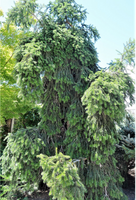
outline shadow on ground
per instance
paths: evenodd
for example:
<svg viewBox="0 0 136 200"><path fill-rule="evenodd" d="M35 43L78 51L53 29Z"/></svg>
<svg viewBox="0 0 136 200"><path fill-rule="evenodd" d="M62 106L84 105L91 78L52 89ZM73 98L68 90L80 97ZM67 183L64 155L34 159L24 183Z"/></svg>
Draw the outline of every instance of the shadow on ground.
<svg viewBox="0 0 136 200"><path fill-rule="evenodd" d="M124 189L123 187L123 192L128 196L128 200L135 200L135 169L131 169L133 170L129 170L128 175L128 183L127 188Z"/></svg>

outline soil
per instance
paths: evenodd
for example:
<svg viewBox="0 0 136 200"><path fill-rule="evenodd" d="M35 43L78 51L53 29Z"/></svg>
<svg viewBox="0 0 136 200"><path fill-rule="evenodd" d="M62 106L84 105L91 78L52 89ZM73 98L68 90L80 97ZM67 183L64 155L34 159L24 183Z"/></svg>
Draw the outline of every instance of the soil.
<svg viewBox="0 0 136 200"><path fill-rule="evenodd" d="M128 200L135 200L135 169L131 169L133 170L129 170L128 175L128 184L127 188L123 188L123 192L125 193L128 198ZM34 194L30 197L29 196L28 200L50 200L50 198L48 194L48 190L42 191L39 190L38 192Z"/></svg>
<svg viewBox="0 0 136 200"><path fill-rule="evenodd" d="M33 194L33 196L28 198L28 200L50 200L50 198L48 194L48 191L40 191L35 194Z"/></svg>

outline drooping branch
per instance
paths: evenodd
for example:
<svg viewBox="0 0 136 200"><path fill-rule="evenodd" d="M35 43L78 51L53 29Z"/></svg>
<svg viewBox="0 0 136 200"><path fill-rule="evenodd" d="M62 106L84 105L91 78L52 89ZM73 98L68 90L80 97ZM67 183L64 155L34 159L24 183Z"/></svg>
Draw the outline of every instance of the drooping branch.
<svg viewBox="0 0 136 200"><path fill-rule="evenodd" d="M31 15L34 16L34 17L43 27L43 24L41 22L34 13L30 12Z"/></svg>
<svg viewBox="0 0 136 200"><path fill-rule="evenodd" d="M13 56L14 52L13 52L9 59L7 60L4 66L5 67L9 61L10 61Z"/></svg>

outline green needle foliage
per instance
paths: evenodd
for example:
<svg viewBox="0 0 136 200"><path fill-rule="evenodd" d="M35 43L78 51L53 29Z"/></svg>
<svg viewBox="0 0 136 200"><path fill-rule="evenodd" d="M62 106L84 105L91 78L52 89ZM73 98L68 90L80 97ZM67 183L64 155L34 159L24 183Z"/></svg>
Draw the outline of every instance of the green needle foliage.
<svg viewBox="0 0 136 200"><path fill-rule="evenodd" d="M126 43L126 45L124 45L124 48L123 53L118 52L121 56L120 60L119 57L110 63L109 64L110 71L115 74L119 72L119 77L116 76L117 80L120 79L120 82L122 80L120 87L123 93L126 106L126 107L131 105L135 102L134 93L135 90L134 85L134 80L133 80L131 75L134 75L135 59L135 40L133 40L129 39L129 42Z"/></svg>
<svg viewBox="0 0 136 200"><path fill-rule="evenodd" d="M129 170L134 168L135 166L135 120L133 116L130 114L128 113L127 112L123 121L118 128L118 131L120 136L119 140L119 144L116 145L115 158L116 158L118 162L117 165L120 171L122 176L125 178L125 182L123 184L124 187L128 187L128 172Z"/></svg>
<svg viewBox="0 0 136 200"><path fill-rule="evenodd" d="M41 154L38 156L36 156L40 158L40 166L41 164L43 170L42 174L42 178L44 182L46 182L48 187L50 187L50 191L49 195L53 195L53 199L64 200L83 200L84 198L84 194L86 191L85 187L84 186L80 180L78 173L78 168L72 163L72 159L70 159L70 156L66 156L64 155L60 152L61 153L54 155L56 156L49 157L42 154Z"/></svg>
<svg viewBox="0 0 136 200"><path fill-rule="evenodd" d="M22 29L27 32L27 35L21 38L18 46L15 51L16 64L14 69L18 84L21 89L20 95L33 102L37 101L42 103L41 114L41 120L39 126L42 130L45 138L46 148L45 154L49 156L41 156L41 165L43 168L43 178L50 187L50 192L55 198L60 199L64 196L65 199L80 199L79 196L74 197L74 190L81 188L84 194L85 190L78 177L77 170L71 163L70 159L80 159L77 163L78 171L80 177L87 190L85 198L89 200L120 199L128 199L122 194L121 186L123 179L120 175L116 165L116 161L113 155L115 151L115 145L118 141L118 134L116 130L115 123L120 123L123 117L125 108L125 102L128 97L131 103L135 102L133 97L134 89L133 81L126 71L123 61L118 60L110 65L109 69L100 71L98 64L98 58L94 43L99 37L98 30L91 25L85 25L86 11L73 0L58 0L49 3L46 7L42 9L36 4L34 0L19 0L16 4L8 13L7 23L13 22ZM64 174L66 181L65 185L62 175L64 171L69 174L67 178ZM54 149L57 148L60 153L54 156ZM30 20L35 16L35 24ZM59 188L63 188L61 193L57 192ZM24 20L30 17L27 24ZM75 194L79 195L78 189ZM70 156L66 158L63 154ZM75 187L76 182L80 184Z"/></svg>
<svg viewBox="0 0 136 200"><path fill-rule="evenodd" d="M27 112L23 115L20 116L19 119L15 120L14 128L14 132L15 132L19 129L21 128L32 127L37 127L37 126L40 121L40 116L39 114L40 110L40 106L39 108L38 106L34 108Z"/></svg>
<svg viewBox="0 0 136 200"><path fill-rule="evenodd" d="M116 166L116 159L112 156L115 151L115 145L118 140L117 134L115 126L115 122L119 123L122 119L124 115L124 105L123 94L119 88L120 84L117 80L116 76L120 77L118 72L115 77L110 71L108 73L100 71L90 76L91 85L85 92L82 98L83 105L87 106L86 107L86 111L88 115L86 122L86 128L89 132L86 132L86 138L88 139L89 147L91 147L91 152L89 156L90 161L92 162L91 167L93 173L90 175L94 178L88 180L88 186L92 187L91 196L87 199L93 199L93 196L95 196L95 199L103 199L102 193L105 193L105 198L116 199L126 199L122 193L119 188L119 182L123 182L123 178L120 176Z"/></svg>
<svg viewBox="0 0 136 200"><path fill-rule="evenodd" d="M37 157L35 157L39 154L44 152L44 149L45 145L41 136L41 134L39 130L35 128L31 128L23 129L23 128L14 133L9 133L6 139L7 139L7 145L3 152L3 154L1 158L2 162L2 169L3 177L5 178L6 182L10 182L8 186L3 186L4 193L8 192L12 187L12 193L13 195L13 191L19 191L23 193L27 191L32 191L38 188L38 185L41 180L41 171L39 161Z"/></svg>

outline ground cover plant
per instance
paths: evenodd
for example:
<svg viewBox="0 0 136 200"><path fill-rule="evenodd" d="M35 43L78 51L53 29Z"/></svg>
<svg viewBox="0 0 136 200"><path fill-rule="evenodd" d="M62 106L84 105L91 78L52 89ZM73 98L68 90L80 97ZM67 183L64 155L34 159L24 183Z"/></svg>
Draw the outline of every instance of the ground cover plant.
<svg viewBox="0 0 136 200"><path fill-rule="evenodd" d="M116 166L117 161L113 155L116 149L115 145L119 140L119 135L116 129L116 125L122 121L125 113L125 101L129 98L131 105L134 101L134 87L133 80L126 71L126 67L121 59L111 64L108 69L100 69L98 65L98 59L97 52L94 45L99 36L98 30L91 25L84 24L87 12L73 0L58 0L51 2L45 7L41 7L33 0L24 1L20 0L15 5L8 13L7 24L14 23L20 29L28 33L21 38L15 52L16 64L14 68L17 83L21 89L20 94L21 97L35 103L36 101L42 104L40 115L41 119L37 129L41 131L45 146L44 151L45 156L40 156L41 159L40 164L42 168L43 179L50 188L50 193L54 198L75 199L72 192L74 190L78 191L80 187L83 192L81 199L92 200L110 200L120 199L124 200L128 198L122 192L122 184L123 180ZM65 188L63 184L61 189L58 194L58 189L62 183L62 176L59 171L60 162L68 187ZM4 170L7 164L5 163L7 149L2 158L3 168L2 166L3 175L6 174ZM25 180L24 174L27 170L21 172L22 179L21 186L26 192L22 182ZM35 157L40 153L36 151L32 153ZM56 187L52 184L58 179ZM10 167L12 173L16 168ZM29 132L29 129L25 129L25 134ZM38 132L36 132L34 137L38 137ZM15 135L21 133L19 129ZM55 152L56 147L58 151L57 156ZM72 170L67 170L69 165ZM28 144L28 148L34 143ZM22 145L22 151L26 149ZM41 142L39 147L43 147ZM49 181L49 177L54 178ZM126 59L125 55L122 59ZM74 161L77 166L74 166ZM58 171L55 167L58 166ZM67 158L69 163L66 162Z"/></svg>

